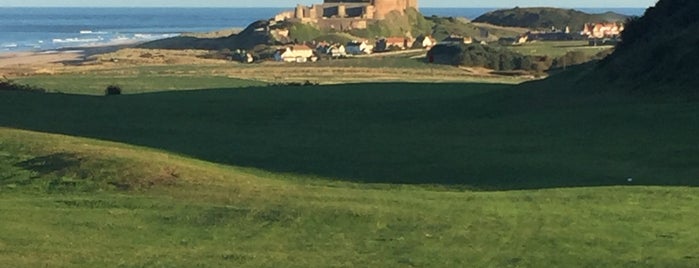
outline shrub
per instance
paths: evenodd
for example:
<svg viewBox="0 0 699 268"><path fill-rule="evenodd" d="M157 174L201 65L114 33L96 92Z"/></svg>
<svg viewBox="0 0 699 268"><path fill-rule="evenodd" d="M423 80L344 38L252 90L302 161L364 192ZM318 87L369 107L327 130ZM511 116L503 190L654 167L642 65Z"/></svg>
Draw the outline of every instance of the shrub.
<svg viewBox="0 0 699 268"><path fill-rule="evenodd" d="M109 96L116 95L120 95L122 94L122 90L120 86L116 85L110 85L106 88L105 93L105 95Z"/></svg>
<svg viewBox="0 0 699 268"><path fill-rule="evenodd" d="M552 61L545 58L539 59L533 59L532 57L519 54L503 48L493 47L478 44L460 45L438 45L432 48L428 53L428 58L435 63L464 66L483 67L499 71L526 70L533 70L539 72L548 69Z"/></svg>
<svg viewBox="0 0 699 268"><path fill-rule="evenodd" d="M24 84L19 84L12 80L8 79L7 78L3 76L0 80L0 90L5 91L19 91L40 92L46 92L46 90L42 88L37 87Z"/></svg>

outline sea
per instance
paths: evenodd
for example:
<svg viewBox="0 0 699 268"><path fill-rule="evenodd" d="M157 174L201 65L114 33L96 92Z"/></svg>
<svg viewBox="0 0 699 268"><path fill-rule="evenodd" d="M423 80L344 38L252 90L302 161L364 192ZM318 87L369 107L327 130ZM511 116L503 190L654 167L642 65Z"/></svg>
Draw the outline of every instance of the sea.
<svg viewBox="0 0 699 268"><path fill-rule="evenodd" d="M65 48L74 48L135 43L177 36L189 32L208 32L225 29L244 28L251 23L260 19L267 19L289 8L40 8L0 7L0 52L31 51L44 51ZM475 18L497 8L421 8L421 12L427 16L435 15L439 16ZM598 13L610 11L628 15L641 16L645 10L641 8L579 8L583 11Z"/></svg>

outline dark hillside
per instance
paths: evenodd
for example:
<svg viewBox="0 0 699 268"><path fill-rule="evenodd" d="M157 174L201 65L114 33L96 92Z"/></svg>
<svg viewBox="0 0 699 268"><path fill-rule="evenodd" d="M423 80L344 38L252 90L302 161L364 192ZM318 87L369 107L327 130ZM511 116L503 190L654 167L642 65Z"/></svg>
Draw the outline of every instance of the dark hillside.
<svg viewBox="0 0 699 268"><path fill-rule="evenodd" d="M582 30L585 23L602 22L614 22L627 20L627 16L611 12L599 14L590 14L571 9L545 8L515 8L513 9L505 9L493 11L485 14L475 19L474 22L482 22L496 25L514 27L521 27L538 29L555 27L559 29L563 29L568 25L573 32Z"/></svg>
<svg viewBox="0 0 699 268"><path fill-rule="evenodd" d="M614 53L599 65L592 75L603 77L605 82L611 82L618 86L644 92L659 91L688 91L695 92L699 86L699 16L699 1L691 0L660 0L656 6L648 9L644 16L630 21L622 35L623 41Z"/></svg>
<svg viewBox="0 0 699 268"><path fill-rule="evenodd" d="M273 34L274 28L284 27L290 25L282 25L270 26L268 21L261 20L251 24L244 30L238 34L231 35L227 37L217 38L200 38L185 36L176 37L149 42L141 45L138 47L145 48L172 49L194 49L217 50L228 48L229 49L251 49L260 44L271 45L280 42L285 43L291 40L282 40Z"/></svg>

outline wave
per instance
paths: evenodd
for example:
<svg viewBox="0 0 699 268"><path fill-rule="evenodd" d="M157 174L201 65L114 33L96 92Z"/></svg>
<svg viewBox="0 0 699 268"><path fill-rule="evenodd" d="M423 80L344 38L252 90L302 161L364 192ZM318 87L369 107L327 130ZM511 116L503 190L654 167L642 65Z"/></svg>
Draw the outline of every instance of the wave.
<svg viewBox="0 0 699 268"><path fill-rule="evenodd" d="M181 34L175 33L113 33L101 34L101 32L93 32L87 33L88 30L83 30L81 35L74 34L61 36L51 39L28 41L7 40L6 42L0 42L0 51L36 51L72 48L97 47L104 46L112 46L129 45L178 36Z"/></svg>
<svg viewBox="0 0 699 268"><path fill-rule="evenodd" d="M117 36L111 39L113 41L123 41L132 40L132 38L126 36L120 35L118 36Z"/></svg>
<svg viewBox="0 0 699 268"><path fill-rule="evenodd" d="M104 41L104 38L100 37L96 37L98 38L73 38L57 39L53 39L52 42L56 44L56 43L60 44L65 43L94 43Z"/></svg>
<svg viewBox="0 0 699 268"><path fill-rule="evenodd" d="M91 30L82 30L78 33L85 35L103 35L108 34L108 32L100 31L95 32Z"/></svg>
<svg viewBox="0 0 699 268"><path fill-rule="evenodd" d="M134 39L138 39L153 40L157 39L168 38L178 36L181 34L144 34L138 33L133 35Z"/></svg>

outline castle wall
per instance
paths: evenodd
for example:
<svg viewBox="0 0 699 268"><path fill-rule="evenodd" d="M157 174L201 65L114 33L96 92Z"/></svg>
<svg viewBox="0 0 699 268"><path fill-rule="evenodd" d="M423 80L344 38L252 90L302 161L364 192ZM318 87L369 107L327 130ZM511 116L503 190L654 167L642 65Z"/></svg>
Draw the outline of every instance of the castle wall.
<svg viewBox="0 0 699 268"><path fill-rule="evenodd" d="M365 14L365 11L367 7L366 5L323 5L323 15L318 18L324 17L327 18L338 17L361 18L363 18ZM340 9L341 6L344 6L344 15L341 14Z"/></svg>
<svg viewBox="0 0 699 268"><path fill-rule="evenodd" d="M328 18L319 20L315 23L319 28L326 29L334 29L340 31L345 31L355 29L366 29L369 23L373 21L369 19L347 18Z"/></svg>
<svg viewBox="0 0 699 268"><path fill-rule="evenodd" d="M310 12L310 17L314 19L318 19L323 17L324 15L324 10L323 5L320 4L316 4L312 6Z"/></svg>
<svg viewBox="0 0 699 268"><path fill-rule="evenodd" d="M328 4L329 3L361 3L368 4L372 2L372 0L324 0L324 3Z"/></svg>
<svg viewBox="0 0 699 268"><path fill-rule="evenodd" d="M418 4L418 0L408 0L408 6L406 7L411 8L415 8L413 9L419 10Z"/></svg>
<svg viewBox="0 0 699 268"><path fill-rule="evenodd" d="M408 0L374 0L375 12L375 19L385 19L387 14L393 11L398 11L402 13L408 6Z"/></svg>
<svg viewBox="0 0 699 268"><path fill-rule="evenodd" d="M278 14L274 19L278 21L283 19L303 22L306 23L316 23L320 27L326 29L336 29L342 31L352 29L365 29L367 25L375 20L385 19L388 14L394 11L402 13L409 8L418 8L417 3L418 0L324 0L322 4L317 4L309 6L298 5L293 11L289 11Z"/></svg>
<svg viewBox="0 0 699 268"><path fill-rule="evenodd" d="M324 17L328 18L335 17L373 18L378 19L384 19L389 12L397 11L402 13L409 8L418 8L417 0L324 0L324 4L318 4L308 7L301 5L297 6L294 13L294 18L301 19L320 19Z"/></svg>

